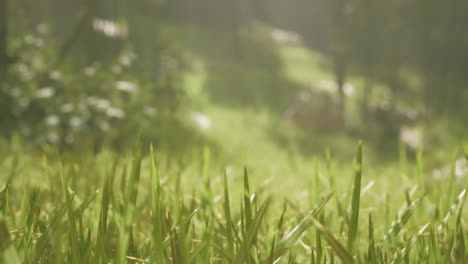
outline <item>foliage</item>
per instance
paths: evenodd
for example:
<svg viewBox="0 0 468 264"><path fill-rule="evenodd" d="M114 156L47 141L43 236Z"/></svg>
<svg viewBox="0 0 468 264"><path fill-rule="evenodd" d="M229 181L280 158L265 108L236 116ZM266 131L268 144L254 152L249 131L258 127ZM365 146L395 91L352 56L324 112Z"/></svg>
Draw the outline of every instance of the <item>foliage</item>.
<svg viewBox="0 0 468 264"><path fill-rule="evenodd" d="M153 83L134 73L135 63L139 55L130 46L120 51L110 63L97 60L81 68L71 64L60 64L58 52L53 48L55 44L51 35L50 28L45 25L39 25L34 33L28 34L15 42L14 49L19 51L14 63L10 67L8 78L1 85L0 96L2 112L0 125L3 129L3 135L8 136L17 133L26 140L38 144L49 143L61 145L68 145L81 142L94 142L99 145L104 144L102 135L106 134L107 143L113 144L128 136L135 137L135 128L142 128L148 122L156 124L174 120L178 102L182 94L176 91L176 79L170 83L164 82L162 76L160 82ZM161 67L166 69L165 75L175 75L178 62L167 53L166 58L174 61L169 65Z"/></svg>

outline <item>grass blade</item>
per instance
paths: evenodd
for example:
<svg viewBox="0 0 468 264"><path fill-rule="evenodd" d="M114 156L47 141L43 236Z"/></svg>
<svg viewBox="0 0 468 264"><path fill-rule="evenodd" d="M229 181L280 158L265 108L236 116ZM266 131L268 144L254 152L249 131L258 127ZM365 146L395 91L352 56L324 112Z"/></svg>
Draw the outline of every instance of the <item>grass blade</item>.
<svg viewBox="0 0 468 264"><path fill-rule="evenodd" d="M384 236L382 240L383 243L385 243L397 236L404 226L409 220L413 214L420 204L423 199L423 197L419 197L408 206L402 210L400 211L398 219L394 222L388 231Z"/></svg>
<svg viewBox="0 0 468 264"><path fill-rule="evenodd" d="M13 245L7 225L2 214L0 212L0 263L16 264L20 264L21 262L18 255L16 250Z"/></svg>
<svg viewBox="0 0 468 264"><path fill-rule="evenodd" d="M343 262L343 263L348 264L354 263L354 260L352 255L326 228L317 220L313 217L311 217L311 220L315 227L320 231L327 241L333 250Z"/></svg>
<svg viewBox="0 0 468 264"><path fill-rule="evenodd" d="M246 263L246 259L251 257L249 257L251 245L259 229L265 215L270 203L270 198L267 198L258 211L250 227L247 231L247 235L241 245L238 253L233 260L232 264L237 264Z"/></svg>
<svg viewBox="0 0 468 264"><path fill-rule="evenodd" d="M419 231L409 242L402 250L398 252L397 256L392 262L392 264L400 263L408 254L410 250L412 247L424 233L428 227L429 227L430 223L428 223L422 227Z"/></svg>
<svg viewBox="0 0 468 264"><path fill-rule="evenodd" d="M293 230L285 236L283 240L277 246L275 251L275 255L276 259L277 259L286 253L286 249L290 248L298 241L301 236L309 226L312 218L317 216L322 210L329 201L333 195L333 192L324 197L320 203L305 216L297 226L293 228Z"/></svg>
<svg viewBox="0 0 468 264"><path fill-rule="evenodd" d="M360 206L361 187L362 169L362 142L359 142L355 165L354 180L352 200L351 214L351 218L348 233L349 231L348 240L348 251L355 253L355 247L358 231L359 214Z"/></svg>
<svg viewBox="0 0 468 264"><path fill-rule="evenodd" d="M226 172L225 171L224 178L224 194L225 200L223 205L224 207L224 211L226 219L226 234L228 246L229 253L233 254L234 250L234 241L233 228L234 224L232 220L230 206L230 201L228 185Z"/></svg>
<svg viewBox="0 0 468 264"><path fill-rule="evenodd" d="M155 246L156 260L157 263L164 263L164 249L163 244L164 240L162 230L162 218L160 204L161 198L160 193L160 189L159 176L156 168L154 152L153 145L150 145L150 167L151 179L152 215L153 237L153 242Z"/></svg>
<svg viewBox="0 0 468 264"><path fill-rule="evenodd" d="M77 220L73 211L72 199L70 197L65 176L64 175L63 167L60 162L59 171L60 179L61 179L63 195L65 196L66 208L69 224L69 229L70 243L72 263L75 264L81 264L81 255L80 245L78 237L78 233L76 228Z"/></svg>

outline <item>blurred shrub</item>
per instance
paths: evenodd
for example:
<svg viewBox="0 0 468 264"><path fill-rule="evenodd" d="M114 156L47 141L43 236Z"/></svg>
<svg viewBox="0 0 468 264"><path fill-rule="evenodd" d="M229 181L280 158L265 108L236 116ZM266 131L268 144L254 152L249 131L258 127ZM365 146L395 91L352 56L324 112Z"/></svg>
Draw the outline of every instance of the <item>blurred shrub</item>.
<svg viewBox="0 0 468 264"><path fill-rule="evenodd" d="M134 139L140 128L150 125L154 128L169 120L173 120L178 109L178 102L183 95L177 88L177 74L181 71L179 59L169 53L164 54L160 67L163 71L158 76L159 82L144 82L131 70L139 55L130 48L125 48L108 64L96 62L83 68L78 68L68 64L57 65L57 54L46 26L40 25L33 34L29 34L13 43L18 55L14 63L10 68L7 80L0 83L0 127L4 135L8 137L17 132L25 139L38 144L47 143L66 145L85 142L96 144L124 142L126 138Z"/></svg>

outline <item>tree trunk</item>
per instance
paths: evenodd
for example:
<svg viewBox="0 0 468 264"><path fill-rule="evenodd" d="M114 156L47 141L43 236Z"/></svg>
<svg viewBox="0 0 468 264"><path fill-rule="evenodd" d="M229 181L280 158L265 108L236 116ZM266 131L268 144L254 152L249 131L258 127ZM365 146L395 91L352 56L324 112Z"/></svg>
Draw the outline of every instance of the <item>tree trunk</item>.
<svg viewBox="0 0 468 264"><path fill-rule="evenodd" d="M7 38L8 34L7 30L8 24L8 19L7 15L8 13L7 8L8 8L7 4L7 0L0 0L0 77L0 81L4 80L9 61L9 59L7 55Z"/></svg>

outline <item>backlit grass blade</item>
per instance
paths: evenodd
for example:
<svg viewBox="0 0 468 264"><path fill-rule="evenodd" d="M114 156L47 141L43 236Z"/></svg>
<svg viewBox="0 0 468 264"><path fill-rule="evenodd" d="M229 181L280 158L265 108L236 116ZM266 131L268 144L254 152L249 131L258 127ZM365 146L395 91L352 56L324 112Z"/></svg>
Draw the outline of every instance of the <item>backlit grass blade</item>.
<svg viewBox="0 0 468 264"><path fill-rule="evenodd" d="M423 226L415 236L411 238L411 239L404 248L399 251L396 258L390 263L395 264L402 262L404 259L408 254L410 250L418 240L424 233L428 227L429 227L430 223L427 223L427 224Z"/></svg>
<svg viewBox="0 0 468 264"><path fill-rule="evenodd" d="M99 220L97 237L96 242L97 247L98 247L97 251L97 255L96 257L99 262L103 263L107 263L108 261L107 251L105 247L105 243L107 235L108 216L108 212L110 203L110 197L113 189L111 183L114 176L112 172L109 172L105 179L103 188L102 192L100 213Z"/></svg>
<svg viewBox="0 0 468 264"><path fill-rule="evenodd" d="M128 201L129 202L135 206L136 204L138 192L138 187L141 173L140 172L141 168L142 152L142 147L139 139L136 146L136 149L133 156L132 167L130 178L130 180L128 183L127 197Z"/></svg>
<svg viewBox="0 0 468 264"><path fill-rule="evenodd" d="M275 256L276 240L276 235L274 235L272 239L272 241L270 249L270 253L267 259L264 263L267 264L273 264L275 261Z"/></svg>
<svg viewBox="0 0 468 264"><path fill-rule="evenodd" d="M330 246L333 250L343 262L343 263L348 264L354 263L354 260L352 254L334 237L332 233L331 233L317 220L313 217L311 217L311 220L313 224L321 233L325 238Z"/></svg>
<svg viewBox="0 0 468 264"><path fill-rule="evenodd" d="M234 224L232 220L231 214L230 203L229 191L226 172L225 171L224 178L224 198L225 200L223 204L226 224L226 235L227 239L228 249L231 254L233 254L234 250L234 241L233 228Z"/></svg>
<svg viewBox="0 0 468 264"><path fill-rule="evenodd" d="M153 242L155 246L156 260L157 263L164 263L164 249L163 244L164 240L162 226L162 219L160 202L161 200L160 189L159 176L156 168L154 152L153 145L150 145L150 162L151 184L152 219L153 235Z"/></svg>
<svg viewBox="0 0 468 264"><path fill-rule="evenodd" d="M450 219L450 218L457 208L461 208L464 203L466 195L466 189L464 189L458 196L456 200L450 207L442 222L438 227L437 230L440 232L448 223Z"/></svg>
<svg viewBox="0 0 468 264"><path fill-rule="evenodd" d="M409 220L415 211L422 201L424 197L419 197L408 206L401 210L397 219L392 225L388 231L384 236L382 240L384 242L391 240L398 235L404 226Z"/></svg>
<svg viewBox="0 0 468 264"><path fill-rule="evenodd" d="M252 220L253 215L252 217L253 211L252 213L251 195L249 183L249 178L247 168L244 168L244 200L245 220L245 227L247 231L250 227L251 227L253 219Z"/></svg>
<svg viewBox="0 0 468 264"><path fill-rule="evenodd" d="M293 228L293 230L287 234L281 242L279 242L277 248L276 246L275 255L276 259L282 256L286 251L285 249L292 247L299 239L305 231L309 226L312 218L317 216L322 210L329 201L333 195L333 192L324 197L320 203L305 216L297 226Z"/></svg>
<svg viewBox="0 0 468 264"><path fill-rule="evenodd" d="M456 223L456 227L455 232L456 232L455 237L455 244L453 248L452 254L455 259L468 259L466 247L465 236L465 231L463 228L461 219L463 207L460 207Z"/></svg>
<svg viewBox="0 0 468 264"><path fill-rule="evenodd" d="M358 150L357 152L354 171L354 179L352 199L351 216L349 228L348 233L348 250L351 252L355 252L355 247L358 231L359 215L360 205L361 189L362 167L362 142L359 142Z"/></svg>
<svg viewBox="0 0 468 264"><path fill-rule="evenodd" d="M325 255L324 252L324 250L322 246L322 236L320 231L318 230L316 230L315 235L316 247L315 262L318 263L323 263L323 259ZM322 210L322 212L318 220L319 220L319 222L323 224L324 222L325 215Z"/></svg>
<svg viewBox="0 0 468 264"><path fill-rule="evenodd" d="M250 262L250 261L246 259L250 259L250 253L252 243L255 236L256 236L270 203L270 198L267 198L261 206L256 214L255 218L254 218L251 226L247 229L246 236L243 241L239 248L239 251L233 260L232 264L238 264Z"/></svg>
<svg viewBox="0 0 468 264"><path fill-rule="evenodd" d="M81 264L81 254L78 237L78 233L76 228L77 220L73 211L72 201L69 193L66 179L64 173L62 164L60 162L59 169L59 173L62 185L62 191L65 198L66 208L68 217L69 225L69 238L70 242L71 254L72 264Z"/></svg>
<svg viewBox="0 0 468 264"><path fill-rule="evenodd" d="M125 197L121 196L120 198L123 211L120 216L119 237L119 243L118 262L122 263L126 263L127 250L129 249L132 226L137 199L140 176L141 165L142 155L142 149L141 144L139 139L138 141L133 156L130 179L128 185ZM137 257L136 255L131 257Z"/></svg>
<svg viewBox="0 0 468 264"><path fill-rule="evenodd" d="M449 211L450 205L454 191L454 187L456 179L456 163L457 161L456 154L452 162L447 186L446 199L445 197L446 202L445 204L444 211L447 212Z"/></svg>
<svg viewBox="0 0 468 264"><path fill-rule="evenodd" d="M431 262L434 263L442 263L443 261L442 257L441 256L441 249L439 246L439 241L438 236L434 230L434 229L431 225L429 232L429 246L428 246L431 259Z"/></svg>
<svg viewBox="0 0 468 264"><path fill-rule="evenodd" d="M211 186L211 180L209 170L210 170L211 156L211 151L209 147L205 147L203 150L203 161L202 176L204 187L204 191L205 199L208 205L212 204L211 203L212 197L211 191L212 193Z"/></svg>
<svg viewBox="0 0 468 264"><path fill-rule="evenodd" d="M374 234L374 224L373 220L372 215L373 214L369 213L368 224L369 224L368 229L369 238L368 250L368 262L371 263L377 263L377 256L375 243Z"/></svg>

